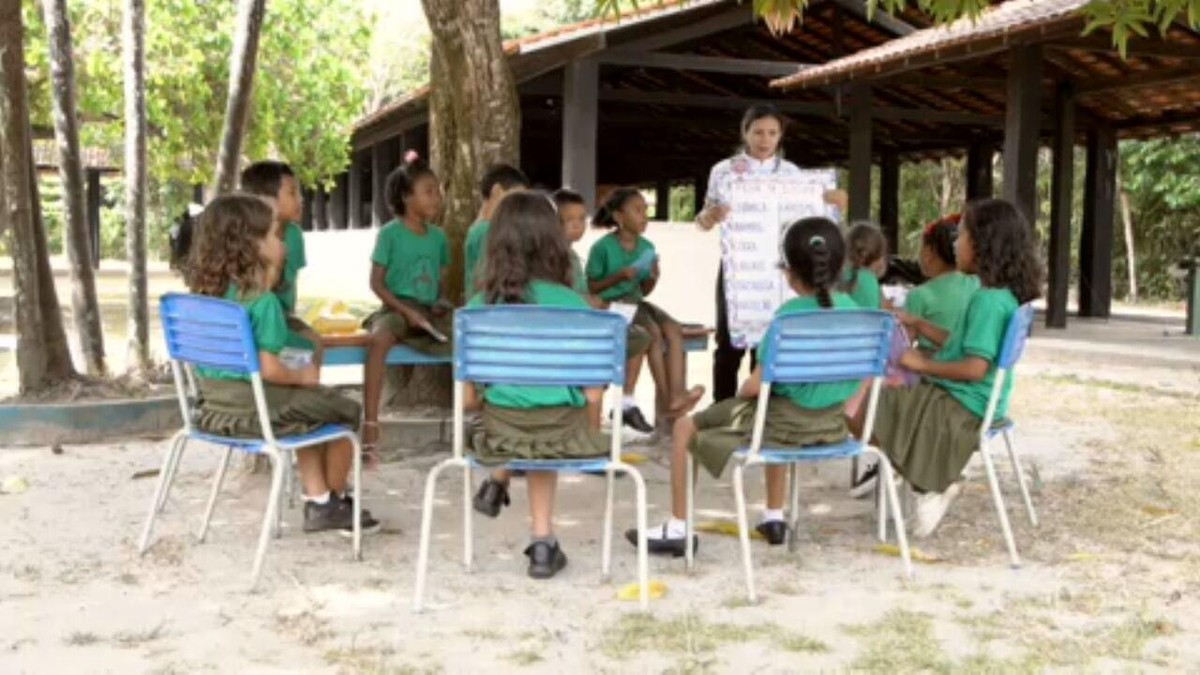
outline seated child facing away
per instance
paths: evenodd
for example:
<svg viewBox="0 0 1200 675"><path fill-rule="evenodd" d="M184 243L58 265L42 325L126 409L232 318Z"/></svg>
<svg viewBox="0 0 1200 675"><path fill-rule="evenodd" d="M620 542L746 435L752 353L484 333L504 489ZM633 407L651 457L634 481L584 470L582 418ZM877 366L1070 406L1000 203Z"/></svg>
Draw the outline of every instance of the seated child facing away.
<svg viewBox="0 0 1200 675"><path fill-rule="evenodd" d="M949 330L954 327L964 312L971 297L981 287L978 277L957 270L955 248L961 216L956 214L931 223L923 232L919 261L922 272L928 280L908 293L903 312L897 312L898 318L911 335L915 335L919 350L931 356L945 343Z"/></svg>
<svg viewBox="0 0 1200 675"><path fill-rule="evenodd" d="M846 247L847 263L840 285L840 290L848 294L861 309L882 309L883 300L879 279L887 270L887 241L879 228L869 223L858 223L850 229L846 237Z"/></svg>
<svg viewBox="0 0 1200 675"><path fill-rule="evenodd" d="M671 516L662 526L647 533L650 552L685 555L686 461L688 453L715 477L719 477L734 452L750 445L762 377L762 364L768 355L766 342L759 346L758 364L735 398L727 399L676 423L671 460ZM826 218L805 218L788 227L783 244L787 281L797 296L780 306L775 316L799 312L855 310L859 308L847 295L833 291L843 262L844 246L838 226ZM773 386L766 416L763 445L767 447L798 447L844 441L849 433L843 406L859 387L858 379L815 384ZM756 528L772 546L784 543L787 529L783 513L786 489L786 466L766 466L765 471L767 498L762 520ZM636 529L626 532L627 539L636 545Z"/></svg>
<svg viewBox="0 0 1200 675"><path fill-rule="evenodd" d="M302 207L299 184L291 167L286 163L275 161L261 161L250 165L241 173L240 182L242 191L273 201L285 249L285 258L279 282L273 291L278 297L285 313L289 329L307 338L313 344L313 362L320 366L322 359L322 350L319 337L313 329L296 316L296 302L298 294L298 274L307 265L303 232L298 224L302 214Z"/></svg>
<svg viewBox="0 0 1200 675"><path fill-rule="evenodd" d="M443 296L445 285L443 277L449 268L450 256L448 242L443 230L432 222L441 211L443 198L437 177L425 162L410 155L411 160L390 174L386 184L387 201L395 217L379 230L371 260L370 287L383 305L363 322L372 335L364 370L364 448L373 453L379 437L378 416L388 351L399 342L429 355L448 356L452 353L452 305Z"/></svg>
<svg viewBox="0 0 1200 675"><path fill-rule="evenodd" d="M572 270L572 288L584 298L592 308L607 309L608 303L589 293L581 262L571 245L581 238L586 227L587 215L584 200L580 194L567 189L560 189L552 195L565 236ZM623 402L623 423L642 433L650 433L654 431L637 406L634 394L640 371L651 341L650 334L640 326L632 324L628 327L626 373ZM482 483L473 500L474 509L490 517L497 517L503 506L510 504L508 489L511 473L500 468Z"/></svg>
<svg viewBox="0 0 1200 675"><path fill-rule="evenodd" d="M647 330L654 340L648 352L649 366L657 388L657 398L666 408L657 412L673 419L690 411L704 394L704 387L697 386L685 391L684 386L686 375L682 327L668 313L645 299L656 287L660 272L658 257L653 244L643 236L648 225L647 203L638 190L624 186L611 192L592 220L594 225L615 230L594 243L589 253L586 270L590 291L606 302L618 302L637 305L633 323Z"/></svg>
<svg viewBox="0 0 1200 675"><path fill-rule="evenodd" d="M480 183L480 192L484 201L482 205L476 221L470 227L464 240L464 300L469 299L478 291L476 285L484 275L483 267L486 263L486 242L492 215L500 202L508 193L516 190L529 188L530 184L526 175L517 168L507 164L495 164L486 171Z"/></svg>
<svg viewBox="0 0 1200 675"><path fill-rule="evenodd" d="M279 436L306 434L330 423L357 428L361 410L356 402L319 385L319 367L312 363L297 369L288 368L280 357L281 350L305 340L290 331L280 299L270 290L276 286L284 264L285 251L278 229L280 221L268 203L257 196L235 193L217 197L203 210L185 277L192 293L228 299L244 306L249 314L260 363L264 391L273 432ZM304 496L304 532L352 530L353 501L347 481L353 459L353 445L345 439L295 452ZM212 368L197 368L200 399L194 424L205 432L228 437L255 438L262 435L249 376ZM364 508L361 521L364 532L378 530L379 524Z"/></svg>
<svg viewBox="0 0 1200 675"><path fill-rule="evenodd" d="M1041 274L1030 226L1010 202L991 199L968 203L955 246L958 271L977 275L982 287L973 292L941 348L933 357L915 348L904 355L901 364L924 378L915 388L882 390L874 428L875 442L917 494L914 534L920 538L932 534L958 492L958 481L965 465L978 446L980 426L993 388L998 359L1007 328L1018 307L1039 297ZM1013 381L1012 376L1006 377L995 414L996 421L1006 418ZM853 425L862 429L862 410Z"/></svg>
<svg viewBox="0 0 1200 675"><path fill-rule="evenodd" d="M609 445L599 428L603 390L566 387L489 385L481 393L473 386L468 386L464 403L471 407L482 407L481 430L472 437L473 451L481 463L499 463L519 459L555 459L605 456ZM519 191L504 198L497 209L487 241L488 264L481 291L470 299L468 307L503 304L526 304L583 309L590 309L588 302L571 289L571 268L566 244L552 204L543 195ZM528 575L537 579L551 578L568 563L553 530L553 512L557 473L530 470L527 477L532 532L530 545L524 550L529 559Z"/></svg>

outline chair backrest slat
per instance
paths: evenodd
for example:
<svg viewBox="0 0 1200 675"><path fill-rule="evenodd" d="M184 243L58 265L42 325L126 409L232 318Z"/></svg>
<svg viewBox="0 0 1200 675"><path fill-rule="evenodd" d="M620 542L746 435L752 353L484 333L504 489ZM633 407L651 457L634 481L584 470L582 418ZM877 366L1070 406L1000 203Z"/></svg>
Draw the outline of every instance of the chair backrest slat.
<svg viewBox="0 0 1200 675"><path fill-rule="evenodd" d="M455 317L455 378L460 381L535 386L603 386L623 382L627 324L621 316L609 312L528 305L497 305L459 310Z"/></svg>
<svg viewBox="0 0 1200 675"><path fill-rule="evenodd" d="M861 379L883 375L885 371L895 319L887 312L864 310L845 311L813 310L783 315L775 318L764 339L770 346L768 358L763 364L763 378L765 382L788 383L815 383Z"/></svg>
<svg viewBox="0 0 1200 675"><path fill-rule="evenodd" d="M160 306L165 341L170 358L186 364L250 374L259 371L258 354L248 313L244 307L233 302L206 296L171 293L162 296Z"/></svg>
<svg viewBox="0 0 1200 675"><path fill-rule="evenodd" d="M1001 369L1010 370L1021 357L1025 349L1030 330L1034 317L1034 307L1028 303L1018 308L1011 319L1005 334L997 364Z"/></svg>

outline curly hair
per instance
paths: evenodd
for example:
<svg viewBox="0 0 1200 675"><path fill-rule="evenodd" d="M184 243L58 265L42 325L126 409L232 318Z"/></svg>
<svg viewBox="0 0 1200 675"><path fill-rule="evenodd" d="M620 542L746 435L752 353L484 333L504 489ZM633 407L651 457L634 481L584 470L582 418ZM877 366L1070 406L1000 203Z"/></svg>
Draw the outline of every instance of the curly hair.
<svg viewBox="0 0 1200 675"><path fill-rule="evenodd" d="M417 183L422 178L428 176L436 179L436 175L428 163L418 157L413 157L401 166L392 171L386 179L385 188L386 201L393 214L398 218L402 218L406 214L405 198L413 194Z"/></svg>
<svg viewBox="0 0 1200 675"><path fill-rule="evenodd" d="M869 223L864 222L855 224L846 235L846 254L847 262L852 273L843 285L843 291L852 292L857 289L858 278L857 273L859 269L868 267L887 255L887 241L879 227Z"/></svg>
<svg viewBox="0 0 1200 675"><path fill-rule="evenodd" d="M183 274L192 293L223 298L232 283L244 294L251 294L267 290L264 286L268 264L259 253L259 242L272 233L275 219L272 207L259 197L243 193L231 193L217 197L211 201L200 215L194 242Z"/></svg>
<svg viewBox="0 0 1200 675"><path fill-rule="evenodd" d="M528 191L519 191L508 194L500 203L493 216L487 242L486 258L488 262L482 290L487 304L524 304L528 302L528 286L534 280L541 280L570 287L572 272L567 244L553 204L545 195Z"/></svg>
<svg viewBox="0 0 1200 675"><path fill-rule="evenodd" d="M640 191L633 187L619 187L610 192L593 217L592 222L595 227L617 229L619 224L616 219L616 213L622 210L632 200L641 196Z"/></svg>
<svg viewBox="0 0 1200 675"><path fill-rule="evenodd" d="M831 289L835 284L844 260L845 246L838 226L828 219L821 217L809 217L797 221L788 227L784 237L783 250L786 266L800 281L814 290L820 306L824 308L833 308Z"/></svg>
<svg viewBox="0 0 1200 675"><path fill-rule="evenodd" d="M961 226L968 232L973 249L976 273L984 287L1009 289L1022 305L1041 296L1042 268L1036 252L1035 238L1031 227L1015 206L1005 200L987 199L969 203L964 213Z"/></svg>

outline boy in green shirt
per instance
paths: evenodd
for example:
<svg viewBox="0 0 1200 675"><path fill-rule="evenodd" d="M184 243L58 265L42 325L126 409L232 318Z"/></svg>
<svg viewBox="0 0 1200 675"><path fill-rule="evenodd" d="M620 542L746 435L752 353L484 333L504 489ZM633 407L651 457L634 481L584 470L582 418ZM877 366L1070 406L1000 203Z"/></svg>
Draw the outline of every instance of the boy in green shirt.
<svg viewBox="0 0 1200 675"><path fill-rule="evenodd" d="M480 183L480 191L484 201L476 221L469 229L464 242L464 300L468 300L477 292L476 284L481 281L485 270L486 260L487 236L490 229L490 218L503 197L512 191L529 188L529 180L519 169L507 164L495 164L487 170Z"/></svg>

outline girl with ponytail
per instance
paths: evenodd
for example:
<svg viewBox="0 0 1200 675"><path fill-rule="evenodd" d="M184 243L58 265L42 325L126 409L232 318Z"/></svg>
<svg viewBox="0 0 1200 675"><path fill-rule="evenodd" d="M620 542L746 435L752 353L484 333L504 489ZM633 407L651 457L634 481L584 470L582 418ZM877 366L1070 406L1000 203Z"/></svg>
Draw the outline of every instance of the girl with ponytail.
<svg viewBox="0 0 1200 675"><path fill-rule="evenodd" d="M688 452L715 477L719 477L733 452L750 444L759 391L762 385L762 369L757 366L735 397L717 403L697 414L680 419L675 425L671 463L672 515L664 524L647 532L650 552L685 555L686 461ZM782 269L796 297L783 304L775 315L799 312L853 310L859 308L849 296L835 289L845 259L845 246L838 226L828 219L816 217L799 220L790 226L784 237ZM772 386L763 439L765 447L798 447L843 441L848 433L844 404L857 392L860 382L854 380L813 384ZM783 511L786 489L786 472L784 466L769 466L765 468L767 507L757 529L771 545L781 545L787 537ZM759 345L758 362L762 363L767 356L768 343ZM636 530L625 533L630 542L637 543Z"/></svg>
<svg viewBox="0 0 1200 675"><path fill-rule="evenodd" d="M978 276L957 271L955 250L961 214L954 214L929 224L923 232L919 261L922 272L928 280L908 294L902 311L896 314L911 336L916 335L919 350L931 355L945 343L949 331L962 316L972 295L981 287Z"/></svg>

